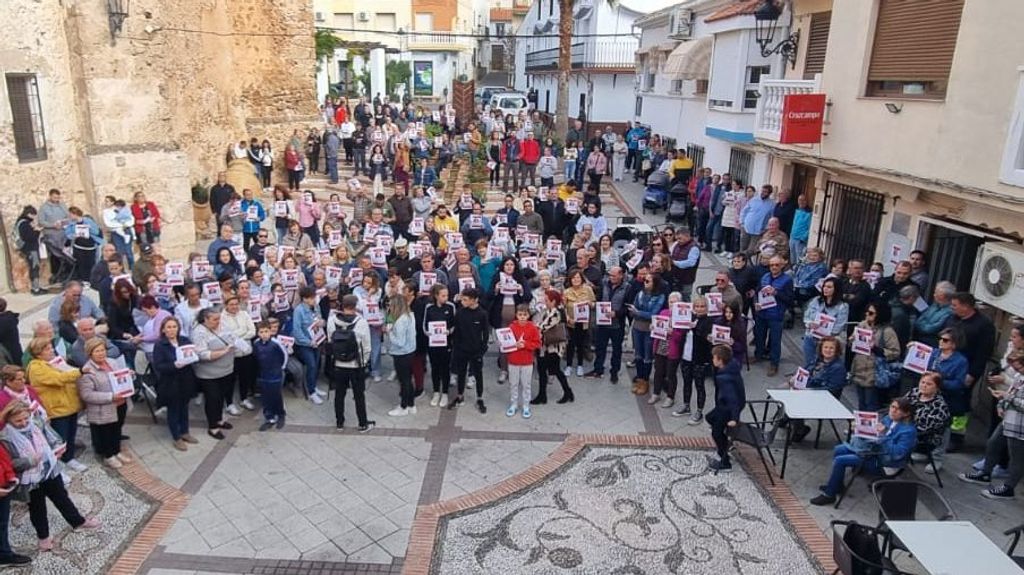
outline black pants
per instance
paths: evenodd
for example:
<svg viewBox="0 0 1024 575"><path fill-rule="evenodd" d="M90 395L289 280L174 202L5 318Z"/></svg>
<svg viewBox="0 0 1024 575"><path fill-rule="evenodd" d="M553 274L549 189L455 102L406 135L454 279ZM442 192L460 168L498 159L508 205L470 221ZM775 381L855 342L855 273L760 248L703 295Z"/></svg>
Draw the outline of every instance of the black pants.
<svg viewBox="0 0 1024 575"><path fill-rule="evenodd" d="M539 358L539 389L537 398L543 400L547 400L547 393L546 389L548 382L548 377L552 376L556 378L560 384L563 394L573 398L573 393L569 385L566 377L560 368L560 356L555 353L543 353Z"/></svg>
<svg viewBox="0 0 1024 575"><path fill-rule="evenodd" d="M262 165L261 168L261 182L264 188L270 187L271 178L272 170L271 166ZM293 172L290 169L289 172Z"/></svg>
<svg viewBox="0 0 1024 575"><path fill-rule="evenodd" d="M569 339L566 354L566 365L571 368L575 356L578 366L583 366L585 359L586 351L589 346L588 330L584 328L584 323L575 323L569 330Z"/></svg>
<svg viewBox="0 0 1024 575"><path fill-rule="evenodd" d="M365 395L365 382L366 376L364 368L348 368L336 367L334 371L335 385L335 403L336 427L344 426L344 406L348 388L352 389L359 427L367 426L367 417Z"/></svg>
<svg viewBox="0 0 1024 575"><path fill-rule="evenodd" d="M237 377L239 401L242 401L254 394L256 381L258 373L258 367L254 356L251 354L246 356L236 357L234 361L235 371L234 375ZM224 399L226 404L232 403L233 394L228 396Z"/></svg>
<svg viewBox="0 0 1024 575"><path fill-rule="evenodd" d="M412 379L412 366L413 354L393 356L394 367L400 386L400 407L405 408L414 406L414 400L415 394Z"/></svg>
<svg viewBox="0 0 1024 575"><path fill-rule="evenodd" d="M499 183L501 171L501 163L496 161L494 169L490 171L489 176L488 183L493 187L498 187Z"/></svg>
<svg viewBox="0 0 1024 575"><path fill-rule="evenodd" d="M38 539L46 539L50 537L46 500L49 499L54 505L68 524L74 529L85 523L85 519L80 513L70 498L64 485L61 476L57 475L40 483L30 492L29 507L30 520L35 530Z"/></svg>
<svg viewBox="0 0 1024 575"><path fill-rule="evenodd" d="M208 424L208 429L214 429L217 425L223 421L223 410L232 393L234 374L223 377L212 379L203 379L197 378L198 383L204 397L204 409Z"/></svg>
<svg viewBox="0 0 1024 575"><path fill-rule="evenodd" d="M321 153L321 149L318 145L312 149L312 152L308 155L308 159L311 172L315 174L319 171L319 160Z"/></svg>
<svg viewBox="0 0 1024 575"><path fill-rule="evenodd" d="M696 390L697 409L703 410L706 402L705 379L710 367L705 364L696 364L692 362L683 361L682 365L683 383L683 401L685 405L689 405L694 386Z"/></svg>
<svg viewBox="0 0 1024 575"><path fill-rule="evenodd" d="M447 348L436 347L427 349L430 362L431 378L434 393L448 393L451 374L451 351Z"/></svg>
<svg viewBox="0 0 1024 575"><path fill-rule="evenodd" d="M716 446L717 452L721 460L725 463L729 463L728 446L728 439L726 434L727 424L729 420L729 415L722 410L715 408L710 411L706 416L706 420L711 427L712 438Z"/></svg>
<svg viewBox="0 0 1024 575"><path fill-rule="evenodd" d="M653 383L653 394L657 395L663 392L670 398L674 399L678 383L677 374L679 370L680 359L670 359L666 356L654 354ZM703 405L703 400L698 401ZM703 384L700 389L703 390Z"/></svg>
<svg viewBox="0 0 1024 575"><path fill-rule="evenodd" d="M457 377L457 396L462 397L465 391L467 372L475 378L476 395L478 399L482 399L483 393L483 379L482 375L483 355L470 355L455 349L452 356L452 364L453 370Z"/></svg>
<svg viewBox="0 0 1024 575"><path fill-rule="evenodd" d="M106 459L114 456L121 452L120 443L120 439L122 427L116 420L115 422L104 424L90 424L90 430L93 447L96 452L101 458Z"/></svg>
<svg viewBox="0 0 1024 575"><path fill-rule="evenodd" d="M303 171L288 169L288 185L290 190L298 190L302 179ZM269 176L267 179L268 182L267 187L269 184Z"/></svg>
<svg viewBox="0 0 1024 575"><path fill-rule="evenodd" d="M353 141L352 137L347 139L343 139L342 142L345 155L345 162L351 165L353 158Z"/></svg>

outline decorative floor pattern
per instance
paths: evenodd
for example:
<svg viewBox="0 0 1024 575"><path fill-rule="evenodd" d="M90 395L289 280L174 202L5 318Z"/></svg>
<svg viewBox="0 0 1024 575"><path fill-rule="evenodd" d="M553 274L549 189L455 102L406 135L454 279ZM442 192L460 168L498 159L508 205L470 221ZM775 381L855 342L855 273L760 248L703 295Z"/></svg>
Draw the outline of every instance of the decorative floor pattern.
<svg viewBox="0 0 1024 575"><path fill-rule="evenodd" d="M818 574L823 571L793 528L786 513L774 504L755 479L738 466L732 473L712 475L706 465L713 452L690 445L615 445L587 444L576 439L572 438L546 462L491 489L420 509L405 573L562 573L616 575L697 574L790 575ZM417 569L414 557L432 526L429 568Z"/></svg>

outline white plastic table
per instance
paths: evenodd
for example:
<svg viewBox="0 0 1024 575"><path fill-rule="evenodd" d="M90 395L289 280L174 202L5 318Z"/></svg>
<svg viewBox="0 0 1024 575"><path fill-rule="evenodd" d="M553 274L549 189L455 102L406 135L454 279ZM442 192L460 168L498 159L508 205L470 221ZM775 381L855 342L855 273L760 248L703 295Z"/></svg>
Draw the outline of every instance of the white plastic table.
<svg viewBox="0 0 1024 575"><path fill-rule="evenodd" d="M887 521L886 525L902 544L931 575L1020 575L1024 573L1005 553L970 522L956 521Z"/></svg>
<svg viewBox="0 0 1024 575"><path fill-rule="evenodd" d="M837 438L841 441L838 431L835 427L834 420L841 420L852 421L854 417L853 413L834 397L829 391L823 390L805 389L801 390L783 389L769 389L766 394L772 399L782 403L787 417L793 419L814 420L818 421L818 428L815 440L816 448L820 437L821 422L825 420L829 421ZM788 456L788 452L792 436L792 426L788 426L785 441L782 466L779 476L784 478Z"/></svg>

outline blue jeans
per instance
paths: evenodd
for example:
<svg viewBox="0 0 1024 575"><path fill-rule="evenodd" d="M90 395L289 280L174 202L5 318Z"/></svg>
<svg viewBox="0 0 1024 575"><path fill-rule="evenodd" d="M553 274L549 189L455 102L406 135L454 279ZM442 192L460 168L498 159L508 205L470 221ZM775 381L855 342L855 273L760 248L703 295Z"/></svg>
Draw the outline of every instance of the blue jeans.
<svg viewBox="0 0 1024 575"><path fill-rule="evenodd" d="M118 233L110 233L111 242L115 247L117 252L125 257L127 261L129 270L134 267L134 257L132 249L131 241L125 239Z"/></svg>
<svg viewBox="0 0 1024 575"><path fill-rule="evenodd" d="M565 160L563 168L564 168L564 175L565 181L567 181L575 179L576 164L576 160Z"/></svg>
<svg viewBox="0 0 1024 575"><path fill-rule="evenodd" d="M803 367L809 371L810 371L816 360L817 349L817 345L819 341L810 335L805 335L803 338L803 352L804 356Z"/></svg>
<svg viewBox="0 0 1024 575"><path fill-rule="evenodd" d="M707 224L705 234L705 243L710 246L713 242L717 242L721 246L723 241L721 223L721 216L710 215Z"/></svg>
<svg viewBox="0 0 1024 575"><path fill-rule="evenodd" d="M783 328L783 320L781 317L777 319L768 319L758 316L755 322L755 352L757 357L763 358L766 354L765 348L766 344L768 348L767 352L771 365L776 367L779 365L781 356L781 340Z"/></svg>
<svg viewBox="0 0 1024 575"><path fill-rule="evenodd" d="M328 156L325 163L326 164L327 174L331 183L338 183L339 179L338 172L338 160L337 156L332 157Z"/></svg>
<svg viewBox="0 0 1024 575"><path fill-rule="evenodd" d="M863 411L878 411L880 408L880 402L877 388L873 387L866 387L858 385L856 388L857 390L858 404L858 410Z"/></svg>
<svg viewBox="0 0 1024 575"><path fill-rule="evenodd" d="M790 250L790 262L796 264L802 260L806 252L807 244L806 240L791 239L789 244Z"/></svg>
<svg viewBox="0 0 1024 575"><path fill-rule="evenodd" d="M595 358L593 370L603 375L605 360L607 353L607 347L610 341L612 347L612 353L610 365L610 374L617 375L621 367L622 346L625 333L624 327L604 326L597 326L595 334Z"/></svg>
<svg viewBox="0 0 1024 575"><path fill-rule="evenodd" d="M66 463L74 459L76 450L75 443L78 427L77 423L78 417L78 412L65 416L52 418L50 421L51 426L65 442L66 448L60 459Z"/></svg>
<svg viewBox="0 0 1024 575"><path fill-rule="evenodd" d="M283 239L287 234L287 227L278 227L275 228L277 235L276 237L277 241L277 245L281 245L283 243Z"/></svg>
<svg viewBox="0 0 1024 575"><path fill-rule="evenodd" d="M283 379L265 379L259 378L257 382L261 390L262 396L263 414L266 421L269 422L285 416L285 411L283 403L282 391Z"/></svg>
<svg viewBox="0 0 1024 575"><path fill-rule="evenodd" d="M305 367L306 390L307 394L312 394L316 389L319 364L319 349L297 344L294 347L294 354Z"/></svg>
<svg viewBox="0 0 1024 575"><path fill-rule="evenodd" d="M380 360L382 344L382 327L370 327L371 343L370 372L370 376L380 376Z"/></svg>
<svg viewBox="0 0 1024 575"><path fill-rule="evenodd" d="M169 430L172 437L175 441L179 439L183 436L189 434L189 423L188 398L182 398L184 399L168 402L166 406L167 410L166 417Z"/></svg>
<svg viewBox="0 0 1024 575"><path fill-rule="evenodd" d="M650 332L633 329L633 337L637 379L649 379L653 358Z"/></svg>
<svg viewBox="0 0 1024 575"><path fill-rule="evenodd" d="M878 474L882 471L877 457L869 457L864 459L855 452L849 444L843 443L834 447L832 469L824 491L825 495L832 497L836 496L842 488L846 470L850 468L854 468L863 463L864 469L871 474Z"/></svg>

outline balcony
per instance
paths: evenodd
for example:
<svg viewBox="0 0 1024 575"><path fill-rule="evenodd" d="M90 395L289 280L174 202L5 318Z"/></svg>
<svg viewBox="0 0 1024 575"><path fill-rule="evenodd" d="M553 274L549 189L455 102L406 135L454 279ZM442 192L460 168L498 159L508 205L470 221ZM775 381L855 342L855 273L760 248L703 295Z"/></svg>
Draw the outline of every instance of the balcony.
<svg viewBox="0 0 1024 575"><path fill-rule="evenodd" d="M585 42L573 44L571 48L571 69L576 70L620 70L626 72L635 72L636 62L635 53L638 47L638 41L634 39L629 40ZM525 67L527 72L557 71L558 67L558 59L560 51L558 47L526 53Z"/></svg>
<svg viewBox="0 0 1024 575"><path fill-rule="evenodd" d="M514 0L513 4L512 9L513 14L519 16L525 16L529 11L533 3L529 0Z"/></svg>
<svg viewBox="0 0 1024 575"><path fill-rule="evenodd" d="M469 51L472 47L471 38L465 36L461 36L448 32L410 32L405 35L405 49L411 51L445 51L449 52L458 51Z"/></svg>
<svg viewBox="0 0 1024 575"><path fill-rule="evenodd" d="M782 117L785 95L818 93L820 88L820 75L812 80L778 79L766 79L761 81L759 87L760 96L757 103L754 134L755 138L777 142L781 139Z"/></svg>

